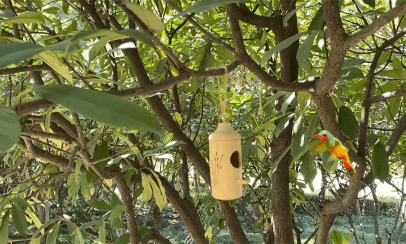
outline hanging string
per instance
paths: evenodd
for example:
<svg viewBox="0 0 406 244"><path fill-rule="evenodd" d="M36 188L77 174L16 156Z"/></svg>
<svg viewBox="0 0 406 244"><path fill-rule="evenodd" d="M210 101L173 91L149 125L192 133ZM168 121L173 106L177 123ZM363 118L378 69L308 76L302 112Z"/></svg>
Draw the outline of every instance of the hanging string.
<svg viewBox="0 0 406 244"><path fill-rule="evenodd" d="M255 83L255 87L257 91L257 93L259 97L259 106L258 117L261 117L263 113L262 100L262 92L260 87L258 83Z"/></svg>
<svg viewBox="0 0 406 244"><path fill-rule="evenodd" d="M227 88L230 76L229 75L227 72L227 70L225 67L226 72L224 76L224 81L222 85L221 79L222 78L218 77L219 97L219 98L221 113L222 121L225 122L226 122L226 108L228 100L227 97Z"/></svg>

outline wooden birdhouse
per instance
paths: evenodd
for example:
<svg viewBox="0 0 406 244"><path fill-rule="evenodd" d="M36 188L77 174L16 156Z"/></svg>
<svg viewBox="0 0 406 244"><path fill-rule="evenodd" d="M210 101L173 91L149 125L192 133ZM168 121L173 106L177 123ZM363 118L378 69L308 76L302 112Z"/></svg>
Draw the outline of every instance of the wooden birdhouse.
<svg viewBox="0 0 406 244"><path fill-rule="evenodd" d="M209 137L209 146L210 168L211 180L212 196L217 199L227 201L236 199L242 196L242 185L244 182L242 179L242 166L241 143L241 135L232 128L230 123L219 123L217 129Z"/></svg>

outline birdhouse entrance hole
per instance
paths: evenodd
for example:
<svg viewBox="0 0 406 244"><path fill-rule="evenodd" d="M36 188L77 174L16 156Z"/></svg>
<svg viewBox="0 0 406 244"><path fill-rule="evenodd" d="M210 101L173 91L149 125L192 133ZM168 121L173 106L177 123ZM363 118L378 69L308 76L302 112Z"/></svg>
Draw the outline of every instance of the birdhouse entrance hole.
<svg viewBox="0 0 406 244"><path fill-rule="evenodd" d="M231 156L230 159L230 161L233 166L233 167L238 168L239 168L240 164L239 158L238 151L234 151Z"/></svg>

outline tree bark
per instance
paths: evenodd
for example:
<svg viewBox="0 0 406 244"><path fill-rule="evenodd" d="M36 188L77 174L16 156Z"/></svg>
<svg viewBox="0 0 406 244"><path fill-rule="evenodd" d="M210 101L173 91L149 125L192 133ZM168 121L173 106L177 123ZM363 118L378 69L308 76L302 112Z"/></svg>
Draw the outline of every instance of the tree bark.
<svg viewBox="0 0 406 244"><path fill-rule="evenodd" d="M272 206L271 204L273 220L273 230L275 238L275 243L282 244L294 244L293 238L292 223L290 207L289 184L289 169L291 157L289 153L279 162L276 170L272 176ZM272 154L272 160L275 162L291 143L291 136L293 124L291 120L288 126L274 141L271 146Z"/></svg>
<svg viewBox="0 0 406 244"><path fill-rule="evenodd" d="M329 239L328 234L331 227L337 214L332 214L328 215L323 215L319 218L324 220L320 222L319 228L317 232L317 238L315 244L327 244Z"/></svg>
<svg viewBox="0 0 406 244"><path fill-rule="evenodd" d="M290 153L287 153L279 163L272 177L272 202L271 206L273 219L273 232L275 243L282 244L290 244L294 243L293 237L292 222L290 207L289 184L289 170L291 158ZM298 40L288 48L281 51L282 81L288 83L292 83L298 79L298 63L296 58L296 54L299 46ZM293 119L291 119L288 126L285 129L277 138L274 138L271 148L272 156L272 161L275 162L279 157L291 144L291 139L293 123ZM284 28L283 23L279 23L279 27L275 31L275 35L278 43L298 33L296 14L289 19ZM295 0L289 1L281 1L282 7L282 12L287 13L295 9ZM283 101L279 99L278 110L280 109Z"/></svg>

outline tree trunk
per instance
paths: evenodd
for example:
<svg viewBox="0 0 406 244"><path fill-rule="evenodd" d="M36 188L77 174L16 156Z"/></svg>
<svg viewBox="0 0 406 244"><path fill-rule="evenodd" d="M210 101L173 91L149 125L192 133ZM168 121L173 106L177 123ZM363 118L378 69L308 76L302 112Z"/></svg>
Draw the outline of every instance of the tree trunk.
<svg viewBox="0 0 406 244"><path fill-rule="evenodd" d="M290 153L287 153L279 163L272 177L272 204L271 204L273 220L273 231L276 244L294 244L293 238L292 221L290 208L289 183L289 170L291 158ZM298 41L296 41L288 48L281 51L282 82L292 83L298 80L298 64L296 56L299 45ZM291 139L293 123L293 119L291 119L288 126L285 129L277 138L274 138L271 148L272 156L272 161L275 162L279 157L291 144ZM278 43L279 43L298 33L297 20L296 15L293 15L286 24L285 28L281 22L275 31L275 35ZM287 0L285 1L281 1L282 7L282 12L287 13L295 9L295 0ZM283 101L280 99L276 108L280 110Z"/></svg>
<svg viewBox="0 0 406 244"><path fill-rule="evenodd" d="M336 216L336 214L332 214L334 215L324 215L320 217L320 221L319 228L317 232L317 238L315 244L327 244L329 238L328 233L333 223Z"/></svg>
<svg viewBox="0 0 406 244"><path fill-rule="evenodd" d="M291 157L288 152L283 159L279 163L276 170L272 176L272 211L273 221L272 221L275 239L275 243L282 244L292 244L294 243L293 239L292 222L290 207L289 184L289 169ZM291 143L292 122L291 120L288 126L274 141L271 146L272 154L272 160L275 162L279 157Z"/></svg>

